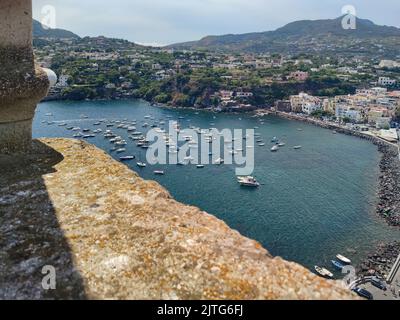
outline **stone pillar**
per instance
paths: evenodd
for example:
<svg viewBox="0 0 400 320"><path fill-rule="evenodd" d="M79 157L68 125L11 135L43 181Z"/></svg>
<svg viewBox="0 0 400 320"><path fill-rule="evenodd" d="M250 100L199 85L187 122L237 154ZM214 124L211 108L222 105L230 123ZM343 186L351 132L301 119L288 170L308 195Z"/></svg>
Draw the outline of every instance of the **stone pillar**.
<svg viewBox="0 0 400 320"><path fill-rule="evenodd" d="M36 105L41 99L47 95L49 86L49 81L47 75L41 68L35 67L32 46L32 4L31 0L1 0L0 5L0 153L9 153L14 152L27 151L31 145L32 137L32 122Z"/></svg>

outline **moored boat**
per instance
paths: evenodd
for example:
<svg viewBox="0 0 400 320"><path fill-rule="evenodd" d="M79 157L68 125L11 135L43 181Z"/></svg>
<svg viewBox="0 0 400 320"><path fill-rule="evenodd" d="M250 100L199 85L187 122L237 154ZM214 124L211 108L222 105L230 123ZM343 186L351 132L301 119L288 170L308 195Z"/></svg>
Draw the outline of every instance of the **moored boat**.
<svg viewBox="0 0 400 320"><path fill-rule="evenodd" d="M325 268L317 266L315 266L315 271L320 275L323 277L331 279L332 277L333 279L333 274L328 270Z"/></svg>
<svg viewBox="0 0 400 320"><path fill-rule="evenodd" d="M260 184L254 177L250 176L240 176L236 178L241 186L250 187L259 187L260 185Z"/></svg>
<svg viewBox="0 0 400 320"><path fill-rule="evenodd" d="M344 256L340 254L339 253L336 257L339 261L345 264L351 264L351 260Z"/></svg>
<svg viewBox="0 0 400 320"><path fill-rule="evenodd" d="M331 260L332 264L336 269L341 270L346 266L340 262L335 260Z"/></svg>
<svg viewBox="0 0 400 320"><path fill-rule="evenodd" d="M146 163L141 162L137 162L137 166L143 168L147 166Z"/></svg>
<svg viewBox="0 0 400 320"><path fill-rule="evenodd" d="M119 160L123 162L124 161L129 161L135 159L135 156L126 156L118 158L121 159Z"/></svg>

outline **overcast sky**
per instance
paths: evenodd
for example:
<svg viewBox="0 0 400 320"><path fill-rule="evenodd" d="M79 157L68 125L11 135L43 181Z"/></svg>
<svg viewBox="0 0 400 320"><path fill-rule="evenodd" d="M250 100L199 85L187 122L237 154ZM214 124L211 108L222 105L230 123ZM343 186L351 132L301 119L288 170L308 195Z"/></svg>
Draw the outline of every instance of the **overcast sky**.
<svg viewBox="0 0 400 320"><path fill-rule="evenodd" d="M231 33L241 33L273 30L295 20L334 18L340 16L342 7L349 4L353 5L357 10L357 16L373 20L376 24L389 25L400 27L400 0L394 0L224 0L83 0L33 0L34 17L41 21L43 16L42 9L45 5L53 5L56 10L56 27L67 29L76 33L81 36L96 36L101 35L127 39L135 42L149 44L168 44L199 39L207 35L217 35Z"/></svg>

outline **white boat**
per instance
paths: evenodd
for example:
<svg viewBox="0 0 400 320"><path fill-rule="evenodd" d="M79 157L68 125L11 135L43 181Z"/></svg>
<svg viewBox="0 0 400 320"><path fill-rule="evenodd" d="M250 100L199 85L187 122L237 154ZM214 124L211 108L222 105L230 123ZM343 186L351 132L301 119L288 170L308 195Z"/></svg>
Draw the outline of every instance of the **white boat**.
<svg viewBox="0 0 400 320"><path fill-rule="evenodd" d="M331 278L329 279L333 278L334 275L328 270L322 267L316 266L315 267L315 271L320 275L326 278Z"/></svg>
<svg viewBox="0 0 400 320"><path fill-rule="evenodd" d="M264 143L260 143L257 145L262 146L260 147L267 145Z"/></svg>
<svg viewBox="0 0 400 320"><path fill-rule="evenodd" d="M200 169L206 167L203 165L196 165L198 166L196 167Z"/></svg>
<svg viewBox="0 0 400 320"><path fill-rule="evenodd" d="M241 186L252 187L259 187L260 185L254 177L250 176L240 176L242 177L237 177L238 181Z"/></svg>
<svg viewBox="0 0 400 320"><path fill-rule="evenodd" d="M129 161L134 159L136 157L132 156L126 156L118 158L121 160L119 161Z"/></svg>
<svg viewBox="0 0 400 320"><path fill-rule="evenodd" d="M274 146L271 148L271 152L277 152L279 149L279 147L275 145L276 146Z"/></svg>
<svg viewBox="0 0 400 320"><path fill-rule="evenodd" d="M335 257L339 260L344 263L349 265L350 263L351 265L351 260L344 256L340 254L339 254Z"/></svg>
<svg viewBox="0 0 400 320"><path fill-rule="evenodd" d="M141 162L137 162L137 166L143 168L147 166L146 163Z"/></svg>
<svg viewBox="0 0 400 320"><path fill-rule="evenodd" d="M124 148L119 148L121 149L117 149L116 152L119 153L125 152L127 150Z"/></svg>
<svg viewBox="0 0 400 320"><path fill-rule="evenodd" d="M296 150L298 150L302 148L302 146L294 146L293 148Z"/></svg>
<svg viewBox="0 0 400 320"><path fill-rule="evenodd" d="M158 170L154 171L154 174L157 175L164 175L165 173L165 172L161 170Z"/></svg>
<svg viewBox="0 0 400 320"><path fill-rule="evenodd" d="M281 147L285 146L287 144L283 143L279 143L278 146Z"/></svg>
<svg viewBox="0 0 400 320"><path fill-rule="evenodd" d="M220 165L224 163L224 160L221 158L217 158L219 159L216 159L214 163L217 165Z"/></svg>

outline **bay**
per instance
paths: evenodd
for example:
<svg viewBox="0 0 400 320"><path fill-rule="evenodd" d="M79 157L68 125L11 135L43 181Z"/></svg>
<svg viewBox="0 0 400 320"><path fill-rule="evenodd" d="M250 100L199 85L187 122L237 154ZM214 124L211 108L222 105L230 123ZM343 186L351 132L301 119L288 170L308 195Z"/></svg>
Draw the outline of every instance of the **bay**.
<svg viewBox="0 0 400 320"><path fill-rule="evenodd" d="M144 178L155 180L168 189L174 198L183 203L196 206L223 220L232 228L244 235L260 242L273 255L297 262L311 269L316 265L325 265L331 269L330 261L339 253L346 255L357 263L380 242L400 239L399 231L386 225L375 213L380 154L372 143L354 137L338 134L334 135L331 131L310 125L271 116L264 117L264 124L250 115L220 114L190 110L159 108L140 100L122 101L91 101L75 102L63 101L43 102L37 108L33 126L34 137L72 137L74 132L66 130L68 126L107 130L105 124L94 126L95 122L101 119L124 120L137 120L138 131L147 131L140 124L155 122L144 117L148 115L158 120L180 119L183 129L192 126L203 128L255 129L267 145L263 147L255 146L255 166L254 175L263 185L257 189L245 189L240 187L235 178L235 167L231 165L216 166L211 165L199 170L195 165L183 166L170 165L138 168L135 160L127 164ZM137 147L128 137L128 131L113 127L113 131L128 141L126 155L134 155L141 160L145 160L146 150ZM100 134L88 141L109 153L111 144ZM275 136L287 144L275 153L270 152L271 138ZM165 170L165 176L154 175L154 170ZM293 150L296 145L304 146L301 150ZM122 154L110 154L117 159ZM49 125L46 121L55 122Z"/></svg>

